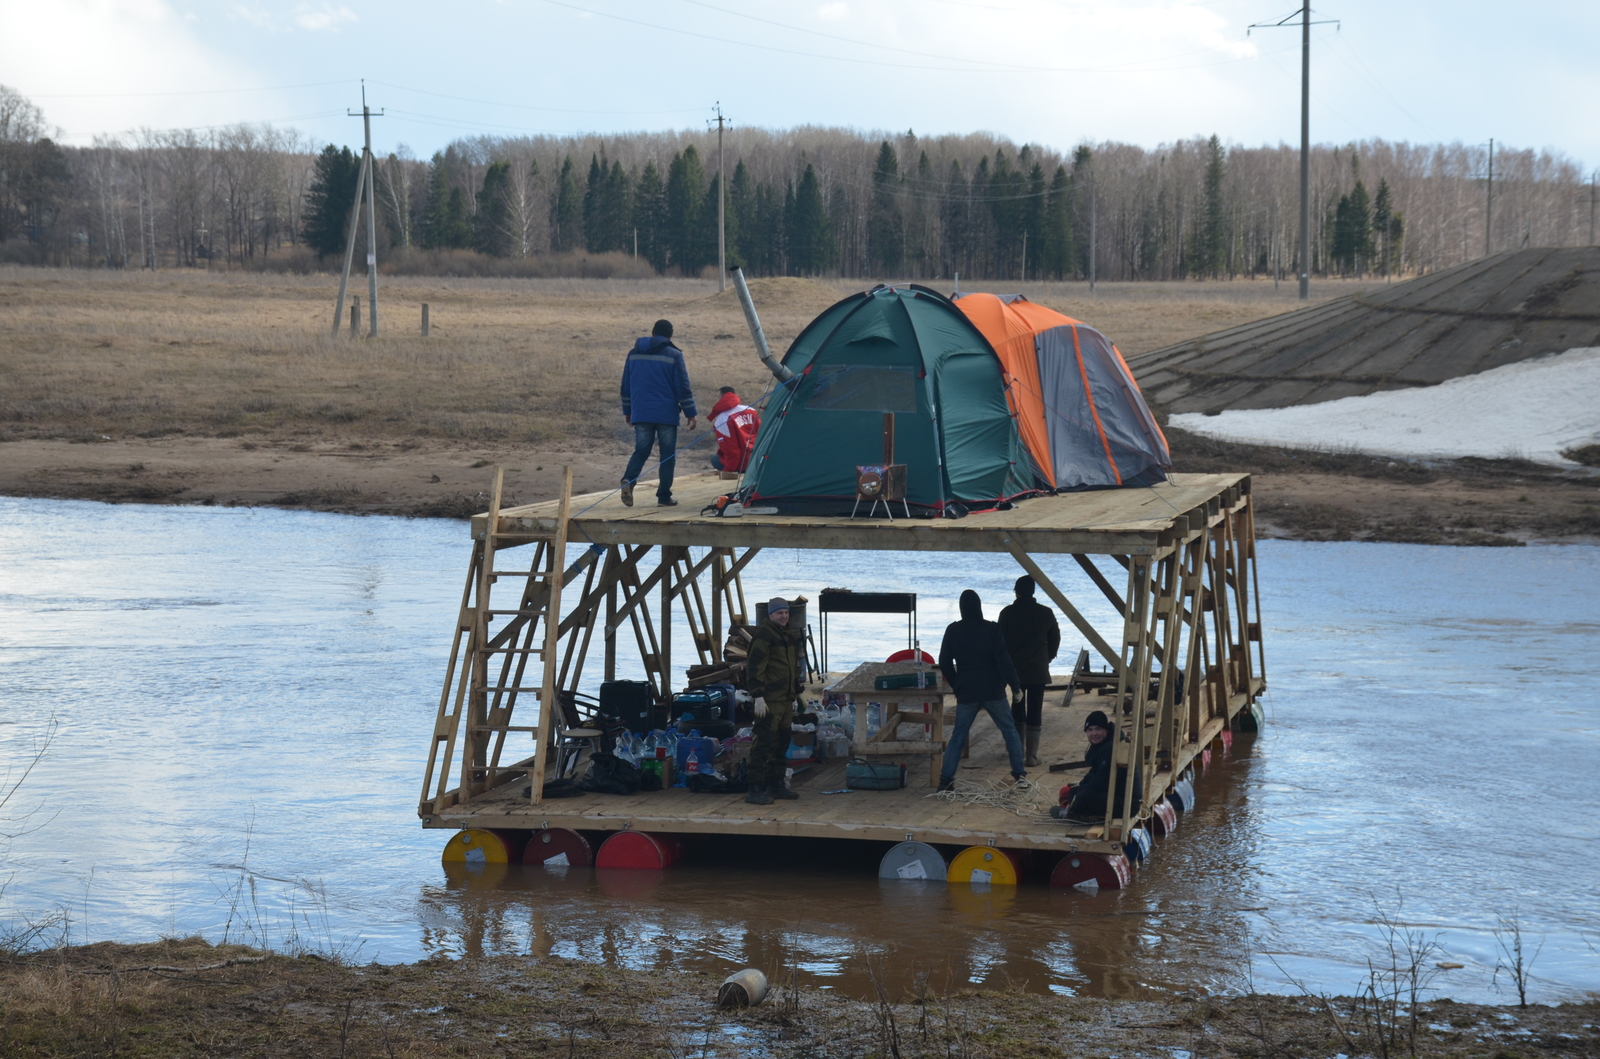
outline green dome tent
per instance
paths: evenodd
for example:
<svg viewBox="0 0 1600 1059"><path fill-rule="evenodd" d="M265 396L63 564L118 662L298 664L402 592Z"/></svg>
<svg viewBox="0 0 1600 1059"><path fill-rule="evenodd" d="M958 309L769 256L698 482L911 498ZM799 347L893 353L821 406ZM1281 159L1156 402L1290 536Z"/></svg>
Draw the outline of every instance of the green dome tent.
<svg viewBox="0 0 1600 1059"><path fill-rule="evenodd" d="M773 392L738 493L745 505L770 505L791 513L827 515L850 514L856 498L856 467L882 463L885 413L894 413L895 461L907 466L906 503L923 516L944 514L953 502L968 508L986 508L1034 491L1035 472L1008 406L1001 365L989 342L950 301L929 289L880 287L842 300L818 316L791 345L782 364L796 375Z"/></svg>

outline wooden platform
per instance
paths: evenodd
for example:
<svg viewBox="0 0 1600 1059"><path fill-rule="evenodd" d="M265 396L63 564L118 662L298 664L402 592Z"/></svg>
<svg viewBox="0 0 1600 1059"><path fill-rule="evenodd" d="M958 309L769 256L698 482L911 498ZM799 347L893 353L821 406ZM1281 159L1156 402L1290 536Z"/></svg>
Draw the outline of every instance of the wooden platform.
<svg viewBox="0 0 1600 1059"><path fill-rule="evenodd" d="M805 548L967 552L1009 552L1017 546L1030 553L1152 555L1180 540L1249 489L1247 474L1179 474L1153 487L1099 490L1029 498L1010 510L975 513L961 519L858 518L779 515L749 515L733 519L700 516L701 509L736 485L711 473L681 476L675 482L676 507L657 507L651 483L639 482L635 507L625 507L616 492L573 496L568 538L573 543L612 545ZM499 532L513 542L520 528L532 535L551 531L557 501L501 509ZM487 515L473 516L473 539L483 538Z"/></svg>
<svg viewBox="0 0 1600 1059"><path fill-rule="evenodd" d="M696 794L680 788L622 796L595 794L548 800L536 806L520 795L525 784L519 781L423 819L424 827L529 830L551 827L608 831L631 830L694 834L762 835L893 842L911 840L934 844L981 845L1057 852L1121 852L1120 843L1103 839L1100 828L1054 820L1044 816L1026 818L1002 809L956 803L933 797L918 756L907 755L909 787L898 791L822 794L844 788L844 760L830 761L798 775L793 788L802 798L766 806L749 805L741 795ZM1052 774L1046 770L1049 763L1081 760L1087 744L1081 728L1089 710L1110 708L1112 697L1078 693L1069 708L1062 708L1063 692L1047 693L1040 753L1043 764L1028 773L1041 788L1040 801L1052 804L1061 785L1083 778L1084 769ZM956 775L958 780L992 782L1008 780L1009 766L1001 736L986 716L980 716L972 727L971 752ZM1196 747L1205 747L1222 729L1219 718ZM1190 766L1192 755L1176 762L1179 775ZM946 709L947 731L953 726L953 709Z"/></svg>

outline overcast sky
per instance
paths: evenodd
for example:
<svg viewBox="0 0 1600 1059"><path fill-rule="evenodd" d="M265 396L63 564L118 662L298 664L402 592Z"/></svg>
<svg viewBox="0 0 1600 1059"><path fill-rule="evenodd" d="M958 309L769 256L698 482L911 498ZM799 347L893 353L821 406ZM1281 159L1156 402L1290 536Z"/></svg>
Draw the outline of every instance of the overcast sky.
<svg viewBox="0 0 1600 1059"><path fill-rule="evenodd" d="M703 127L716 100L737 126L833 125L934 134L983 130L1059 148L1109 138L1148 146L1210 132L1241 145L1298 141L1299 29L1245 30L1295 13L1294 0L582 0L382 0L0 0L0 81L32 97L69 144L137 127L198 127L246 121L296 126L321 142L358 143L359 78L386 116L375 123L375 147L384 152L402 142L423 158L457 136ZM1496 142L1560 150L1587 168L1600 164L1599 3L1328 0L1313 16L1341 23L1313 27L1312 134L1319 143L1381 138L1427 142Z"/></svg>

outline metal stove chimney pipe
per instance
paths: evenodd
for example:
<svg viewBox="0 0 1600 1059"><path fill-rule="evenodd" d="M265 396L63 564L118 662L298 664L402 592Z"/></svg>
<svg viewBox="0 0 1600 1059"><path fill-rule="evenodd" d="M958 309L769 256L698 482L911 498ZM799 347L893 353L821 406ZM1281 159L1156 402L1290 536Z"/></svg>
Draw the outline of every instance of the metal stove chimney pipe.
<svg viewBox="0 0 1600 1059"><path fill-rule="evenodd" d="M734 283L744 314L749 329L760 359L780 383L785 383L794 377L794 373L781 364L772 354L769 347L741 268L734 268L733 273Z"/></svg>

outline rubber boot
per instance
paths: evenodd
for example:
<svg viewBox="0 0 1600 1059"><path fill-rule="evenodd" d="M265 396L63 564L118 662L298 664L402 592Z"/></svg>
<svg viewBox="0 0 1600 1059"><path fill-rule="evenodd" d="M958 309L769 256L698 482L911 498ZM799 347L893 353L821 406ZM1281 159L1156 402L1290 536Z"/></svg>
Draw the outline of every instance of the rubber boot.
<svg viewBox="0 0 1600 1059"><path fill-rule="evenodd" d="M1038 756L1038 751L1042 728L1038 726L1027 726L1025 733L1025 765L1029 767L1040 767L1040 760Z"/></svg>
<svg viewBox="0 0 1600 1059"><path fill-rule="evenodd" d="M779 800L794 800L799 799L800 795L790 789L786 786L780 783L771 786L766 792L771 798Z"/></svg>
<svg viewBox="0 0 1600 1059"><path fill-rule="evenodd" d="M751 785L744 800L748 803L755 805L769 805L773 803L773 799L764 786L760 785Z"/></svg>

